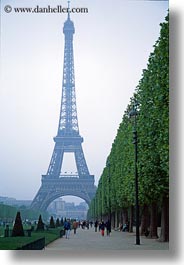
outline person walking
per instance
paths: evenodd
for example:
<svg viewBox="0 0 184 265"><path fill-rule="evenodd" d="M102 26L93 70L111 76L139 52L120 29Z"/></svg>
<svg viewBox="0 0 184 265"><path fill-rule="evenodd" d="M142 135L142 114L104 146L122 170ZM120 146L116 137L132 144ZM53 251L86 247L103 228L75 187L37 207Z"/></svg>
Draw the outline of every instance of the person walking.
<svg viewBox="0 0 184 265"><path fill-rule="evenodd" d="M70 221L68 218L67 222L66 220L64 224L65 234L66 238L68 238L69 239L71 227Z"/></svg>
<svg viewBox="0 0 184 265"><path fill-rule="evenodd" d="M95 232L97 232L98 222L98 220L96 220L94 224L95 230Z"/></svg>
<svg viewBox="0 0 184 265"><path fill-rule="evenodd" d="M109 219L108 220L105 225L106 227L107 236L110 236L111 230L111 223Z"/></svg>
<svg viewBox="0 0 184 265"><path fill-rule="evenodd" d="M103 220L100 225L100 227L101 235L104 236L105 224Z"/></svg>
<svg viewBox="0 0 184 265"><path fill-rule="evenodd" d="M76 232L78 225L75 219L73 222L74 235L75 233L76 235Z"/></svg>

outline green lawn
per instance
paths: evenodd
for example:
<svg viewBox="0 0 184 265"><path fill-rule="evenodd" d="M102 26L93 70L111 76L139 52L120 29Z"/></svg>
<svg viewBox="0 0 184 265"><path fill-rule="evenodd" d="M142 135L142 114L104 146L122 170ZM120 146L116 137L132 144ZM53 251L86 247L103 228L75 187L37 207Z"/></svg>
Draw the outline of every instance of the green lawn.
<svg viewBox="0 0 184 265"><path fill-rule="evenodd" d="M60 233L61 228L49 229L48 231L38 232L35 231L31 233L31 237L23 236L25 237L4 237L4 228L0 228L0 250L14 250L21 247L22 246L32 242L38 239L45 237L46 245L60 237Z"/></svg>

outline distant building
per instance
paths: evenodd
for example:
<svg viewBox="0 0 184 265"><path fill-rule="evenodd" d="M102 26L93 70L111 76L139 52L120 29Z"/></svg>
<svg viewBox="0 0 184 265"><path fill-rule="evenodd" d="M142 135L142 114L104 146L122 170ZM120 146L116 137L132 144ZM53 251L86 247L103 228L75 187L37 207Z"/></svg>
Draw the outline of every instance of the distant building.
<svg viewBox="0 0 184 265"><path fill-rule="evenodd" d="M58 199L57 199L50 204L47 210L49 213L59 215L61 216L61 214L65 209L65 201L64 201L60 198Z"/></svg>
<svg viewBox="0 0 184 265"><path fill-rule="evenodd" d="M17 206L21 207L19 206L24 206L29 207L31 204L32 200L18 200L14 198L8 197L4 197L0 196L0 203L3 204L13 206Z"/></svg>
<svg viewBox="0 0 184 265"><path fill-rule="evenodd" d="M60 217L66 218L64 217L69 218L82 220L86 219L88 209L88 205L84 202L83 202L78 205L76 205L72 202L65 202L61 198L57 199L50 204L47 210L48 210L50 214L51 214L56 218L62 218Z"/></svg>

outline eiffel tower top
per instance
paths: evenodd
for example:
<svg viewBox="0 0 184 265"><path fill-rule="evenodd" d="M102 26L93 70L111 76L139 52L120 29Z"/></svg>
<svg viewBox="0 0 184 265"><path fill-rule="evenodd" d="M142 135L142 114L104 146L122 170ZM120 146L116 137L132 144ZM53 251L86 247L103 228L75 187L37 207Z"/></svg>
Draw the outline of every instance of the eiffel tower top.
<svg viewBox="0 0 184 265"><path fill-rule="evenodd" d="M70 1L68 1L68 15L67 19L64 24L63 33L65 34L70 33L74 34L75 32L74 24L70 19Z"/></svg>
<svg viewBox="0 0 184 265"><path fill-rule="evenodd" d="M71 20L70 17L70 10L69 3L71 2L68 2L68 14L67 19L64 23L63 32L65 36L64 59L63 71L62 94L61 106L59 123L57 137L54 139L57 140L59 136L60 137L79 137L80 139L79 131L77 113L76 99L75 90L75 83L74 66L73 43L73 35L75 31L74 24Z"/></svg>

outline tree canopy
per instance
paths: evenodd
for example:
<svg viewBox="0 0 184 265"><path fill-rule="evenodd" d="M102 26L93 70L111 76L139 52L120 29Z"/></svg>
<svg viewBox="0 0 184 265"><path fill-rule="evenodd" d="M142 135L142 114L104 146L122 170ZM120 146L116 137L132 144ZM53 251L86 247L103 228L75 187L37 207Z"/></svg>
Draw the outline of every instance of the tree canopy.
<svg viewBox="0 0 184 265"><path fill-rule="evenodd" d="M110 207L112 211L117 209L134 205L135 196L134 173L134 163L133 126L132 122L128 115L133 106L134 101L138 102L137 130L138 140L138 165L139 187L139 195L140 205L149 204L155 201L161 201L164 196L169 196L169 14L161 25L160 36L153 47L155 48L151 53L148 60L147 69L144 69L141 78L133 96L130 100L119 127L109 155L107 158L106 165L101 175L95 197L92 201L89 208L88 215L93 217L107 214Z"/></svg>

